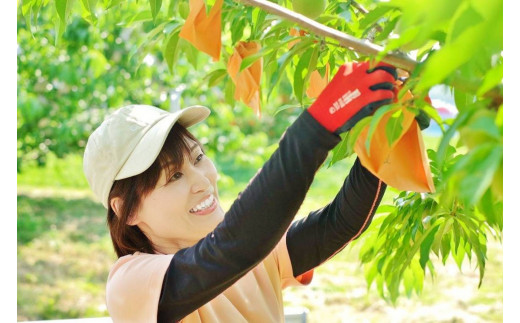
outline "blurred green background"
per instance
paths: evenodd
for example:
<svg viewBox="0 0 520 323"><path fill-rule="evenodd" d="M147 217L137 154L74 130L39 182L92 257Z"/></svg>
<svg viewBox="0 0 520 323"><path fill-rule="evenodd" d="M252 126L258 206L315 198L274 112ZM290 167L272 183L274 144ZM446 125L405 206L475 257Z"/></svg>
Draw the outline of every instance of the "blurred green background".
<svg viewBox="0 0 520 323"><path fill-rule="evenodd" d="M82 153L88 136L111 110L130 103L149 104L165 109L200 104L211 107L212 113L205 123L193 128L194 134L205 144L209 157L214 160L220 173L219 188L224 206L228 206L275 149L282 133L301 111L298 107L287 108L274 115L278 109L291 103L291 87L287 79L282 79L276 94L268 105L262 107L262 119L257 119L252 110L240 103L230 104L233 100L220 86L218 79L208 83L208 73L218 67L225 68L222 62L214 63L204 54L195 55L195 60L181 58L172 75L163 59L159 44L146 42L146 33L154 27L152 23L141 23L136 4L129 4L128 12L112 11L111 15L103 15L98 22L103 28L97 29L78 17L74 17L64 33L60 46L54 46L55 37L52 5L42 8L36 24L18 15L17 157L18 183L17 211L18 287L17 304L19 321L28 320L107 316L104 298L104 288L109 269L116 259L106 227L104 208L93 200L82 171ZM446 266L438 266L436 280L426 279L422 296L401 300L395 308L382 301L374 290L369 293L358 259L361 238L333 259L316 270L313 284L304 288L291 288L284 294L287 306L304 306L310 309L310 322L369 321L418 321L475 322L502 321L502 251L498 243L490 242L486 277L481 288L477 289L478 277L473 264L465 263L461 272L451 259ZM340 187L354 160L346 159L329 168L325 165L319 172L298 217L329 202ZM426 137L427 146L432 148L438 146L438 137ZM388 190L382 203L392 203L392 198L397 192Z"/></svg>

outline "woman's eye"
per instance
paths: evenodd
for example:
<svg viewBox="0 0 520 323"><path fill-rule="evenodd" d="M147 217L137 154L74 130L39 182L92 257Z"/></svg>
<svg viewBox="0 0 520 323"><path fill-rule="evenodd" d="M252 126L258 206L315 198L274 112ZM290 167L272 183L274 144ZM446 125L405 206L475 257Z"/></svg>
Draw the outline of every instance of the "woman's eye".
<svg viewBox="0 0 520 323"><path fill-rule="evenodd" d="M196 163L200 162L203 158L204 156L204 154L202 153L198 155L196 159Z"/></svg>
<svg viewBox="0 0 520 323"><path fill-rule="evenodd" d="M179 179L184 175L180 172L175 172L177 173L174 173L172 177L171 176L170 181L174 181Z"/></svg>

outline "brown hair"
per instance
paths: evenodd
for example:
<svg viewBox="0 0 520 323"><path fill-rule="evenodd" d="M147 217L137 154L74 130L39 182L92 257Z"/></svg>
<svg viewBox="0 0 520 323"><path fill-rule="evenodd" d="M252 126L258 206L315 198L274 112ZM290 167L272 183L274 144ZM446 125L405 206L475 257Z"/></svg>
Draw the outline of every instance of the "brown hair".
<svg viewBox="0 0 520 323"><path fill-rule="evenodd" d="M118 257L121 257L138 251L146 253L156 253L152 243L144 233L135 225L127 225L128 222L139 208L141 201L147 194L151 193L160 178L161 172L164 168L168 177L172 175L175 170L181 168L185 157L189 156L191 152L188 139L194 141L202 148L200 142L184 127L177 122L172 128L166 139L164 144L158 156L151 166L144 172L131 177L115 181L109 194L108 203L107 222L115 251ZM122 202L119 212L117 216L110 204L111 199L116 197L121 198Z"/></svg>

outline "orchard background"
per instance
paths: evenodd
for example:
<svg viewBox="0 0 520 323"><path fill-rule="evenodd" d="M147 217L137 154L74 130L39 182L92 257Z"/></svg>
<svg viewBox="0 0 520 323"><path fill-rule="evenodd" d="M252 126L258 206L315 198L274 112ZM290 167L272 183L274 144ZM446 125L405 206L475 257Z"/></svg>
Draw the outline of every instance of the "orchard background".
<svg viewBox="0 0 520 323"><path fill-rule="evenodd" d="M104 286L110 266L115 258L105 224L104 208L94 203L81 168L81 156L88 136L109 111L130 103L148 104L171 110L195 104L210 106L213 112L206 122L193 129L218 167L224 207L229 204L276 147L278 139L290 123L313 101L309 91L314 70L324 77L328 66L330 76L346 61L397 57L413 63L403 90L411 90L418 99L430 94L432 105L421 99L397 102L431 117L431 126L423 132L436 193L402 192L389 188L373 222L365 234L330 261L317 269L312 286L288 290L285 295L286 306L307 306L312 322L328 321L393 320L502 321L502 173L503 165L502 2L480 0L394 1L328 1L324 11L313 17L314 22L380 47L380 53L370 53L357 45L350 46L282 17L239 1L225 0L222 5L221 52L217 61L178 35L190 11L189 1L55 0L30 0L17 2L17 42L18 84L17 88L18 252L18 320L105 316ZM353 161L353 144L359 131L353 129L331 154L316 179L298 217L329 202L337 192ZM238 42L256 42L262 49L240 65L241 70L262 64L259 86L259 109L234 98L237 88L226 67ZM374 128L384 114L395 105L389 105L362 123ZM291 10L293 1L272 1ZM389 141L399 136L399 130L387 132ZM208 13L216 1L206 0Z"/></svg>

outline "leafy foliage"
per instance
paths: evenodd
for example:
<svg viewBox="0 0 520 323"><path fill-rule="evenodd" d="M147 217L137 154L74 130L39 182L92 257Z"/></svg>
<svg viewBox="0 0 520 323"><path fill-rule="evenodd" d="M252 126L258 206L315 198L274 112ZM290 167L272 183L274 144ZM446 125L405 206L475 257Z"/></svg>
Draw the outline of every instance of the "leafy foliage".
<svg viewBox="0 0 520 323"><path fill-rule="evenodd" d="M417 114L426 114L441 127L442 138L438 147L428 152L437 193L423 194L403 191L392 205L380 206L379 216L367 232L360 256L366 267L366 277L369 284L375 281L380 295L395 303L403 287L406 294L421 291L425 274L436 272L429 257L434 254L445 262L450 254L460 267L465 258L475 260L480 272L480 285L484 276L486 259L486 243L490 235L501 240L502 230L503 109L502 104L502 1L466 0L415 1L410 0L372 1L330 1L324 13L316 18L317 22L358 38L371 40L386 49L375 57L369 57L314 34L293 37L289 33L294 24L256 8L230 0L224 2L222 14L222 41L224 49L218 62L209 63L206 56L177 35L189 11L186 1L156 1L142 2L107 0L101 2L82 0L81 5L69 0L55 0L54 13L47 10L50 6L46 0L29 0L19 3L19 40L21 47L19 57L19 161L29 157L44 162L46 152L52 150L59 155L79 149L105 109L122 105L124 96L132 101L167 107L167 101L146 94L150 86L168 94L174 84L187 84L186 97L208 97L223 104L214 107L220 114L207 122L208 126L226 132L226 136L202 127L199 132L207 137L214 152L228 149L251 137L257 147L268 143L264 131L279 134L299 110L312 102L305 94L311 72L318 70L323 76L328 62L332 75L345 61L383 58L389 51L398 51L415 56L419 64L408 74L395 104L404 105ZM237 41L258 41L263 49L242 62L241 69L246 68L262 57L263 63L260 97L265 111L261 127L248 117L247 110L233 99L234 86L224 67ZM384 113L392 113L394 105L388 105L364 120L342 137L344 141L333 150L331 164L351 155L362 126L375 127ZM424 100L432 86L442 84L451 87L459 113L455 118L443 120L436 109ZM402 117L395 113L385 129L390 142L400 134ZM142 65L148 54L164 63ZM46 40L53 37L65 43L55 48ZM200 91L202 84L215 88L216 92ZM403 99L410 89L415 99ZM280 0L280 4L290 8L290 1ZM45 12L45 20L38 15L41 7ZM51 18L55 19L55 30L51 31ZM42 29L33 34L34 24ZM207 10L215 1L207 0ZM289 48L288 42L299 40ZM121 74L130 76L121 81ZM80 66L79 72L70 66ZM74 65L62 63L70 60Z"/></svg>

